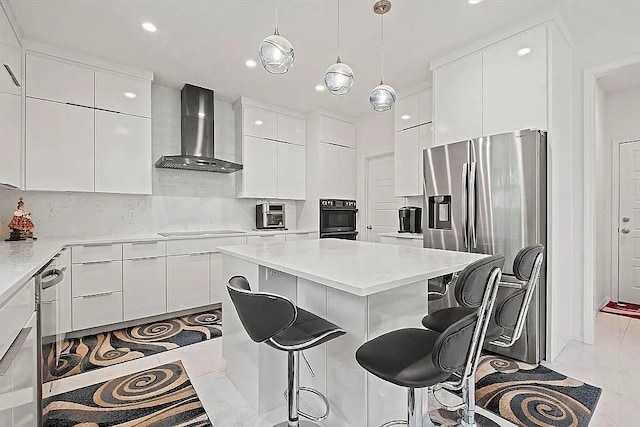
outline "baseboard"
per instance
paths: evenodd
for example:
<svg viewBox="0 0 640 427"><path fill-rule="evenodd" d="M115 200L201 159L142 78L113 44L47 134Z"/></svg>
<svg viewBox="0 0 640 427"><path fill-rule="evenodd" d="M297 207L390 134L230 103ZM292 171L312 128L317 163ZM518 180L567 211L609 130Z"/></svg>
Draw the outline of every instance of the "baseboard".
<svg viewBox="0 0 640 427"><path fill-rule="evenodd" d="M611 297L609 296L607 296L603 298L603 300L596 306L598 307L596 311L600 311L603 307L607 305L610 300L611 302Z"/></svg>

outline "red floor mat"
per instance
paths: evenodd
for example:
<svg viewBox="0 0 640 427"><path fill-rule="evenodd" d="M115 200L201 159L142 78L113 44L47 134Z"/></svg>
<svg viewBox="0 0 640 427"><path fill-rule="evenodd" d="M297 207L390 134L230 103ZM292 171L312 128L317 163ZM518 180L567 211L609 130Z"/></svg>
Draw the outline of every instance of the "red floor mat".
<svg viewBox="0 0 640 427"><path fill-rule="evenodd" d="M640 319L640 305L631 304L629 303L619 303L611 301L600 310L601 311L607 313L620 315L637 319Z"/></svg>

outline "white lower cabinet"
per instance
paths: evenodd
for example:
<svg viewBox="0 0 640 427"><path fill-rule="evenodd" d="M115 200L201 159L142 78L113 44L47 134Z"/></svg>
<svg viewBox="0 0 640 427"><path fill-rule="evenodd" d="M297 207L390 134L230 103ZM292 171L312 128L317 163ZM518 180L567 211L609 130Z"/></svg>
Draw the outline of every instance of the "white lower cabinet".
<svg viewBox="0 0 640 427"><path fill-rule="evenodd" d="M36 327L35 312L19 334L16 336L10 352L0 359L0 427L34 427L38 425L36 417L38 401L36 396L37 382L38 381L36 368L37 364L36 339L37 334Z"/></svg>
<svg viewBox="0 0 640 427"><path fill-rule="evenodd" d="M74 297L72 302L73 318L73 330L79 330L108 325L118 323L123 321L122 298L122 292L108 292L108 293L89 295L78 297Z"/></svg>
<svg viewBox="0 0 640 427"><path fill-rule="evenodd" d="M255 236L251 236L247 237L247 243L249 244L258 243L279 242L283 242L286 240L285 235L281 234L280 234L275 235Z"/></svg>
<svg viewBox="0 0 640 427"><path fill-rule="evenodd" d="M222 275L222 253L210 253L210 303L213 304L222 303L224 293L226 292L226 282Z"/></svg>
<svg viewBox="0 0 640 427"><path fill-rule="evenodd" d="M167 294L166 257L158 257L156 258L143 258L123 261L122 275L123 277L123 319L126 321L159 315L167 312Z"/></svg>
<svg viewBox="0 0 640 427"><path fill-rule="evenodd" d="M415 239L398 237L380 236L380 243L385 244L391 244L399 246L414 247L423 248L423 239Z"/></svg>
<svg viewBox="0 0 640 427"><path fill-rule="evenodd" d="M313 233L291 234L289 234L285 235L285 241L311 240L316 239L318 238L317 233Z"/></svg>
<svg viewBox="0 0 640 427"><path fill-rule="evenodd" d="M210 267L209 262L210 254L206 253L167 257L167 311L171 312L183 310L207 305L210 300L210 278L209 280Z"/></svg>

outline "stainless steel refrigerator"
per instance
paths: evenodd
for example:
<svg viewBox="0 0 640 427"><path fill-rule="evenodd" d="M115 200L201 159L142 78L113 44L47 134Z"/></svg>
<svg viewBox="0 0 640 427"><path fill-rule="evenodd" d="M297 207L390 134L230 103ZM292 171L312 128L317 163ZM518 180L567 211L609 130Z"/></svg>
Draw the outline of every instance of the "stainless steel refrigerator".
<svg viewBox="0 0 640 427"><path fill-rule="evenodd" d="M475 139L431 148L423 151L425 198L424 196L423 223L424 247L490 254L504 254L506 258L504 272L511 274L514 259L519 249L535 243L547 244L547 153L546 132L526 130ZM510 348L499 348L492 346L488 350L531 363L537 363L545 357L546 343L546 270L544 265L539 283L529 309L526 327L519 341ZM443 298L428 303L430 312L445 307L457 305L452 291ZM510 291L501 289L497 298L504 298ZM431 282L429 288L436 288L443 283Z"/></svg>

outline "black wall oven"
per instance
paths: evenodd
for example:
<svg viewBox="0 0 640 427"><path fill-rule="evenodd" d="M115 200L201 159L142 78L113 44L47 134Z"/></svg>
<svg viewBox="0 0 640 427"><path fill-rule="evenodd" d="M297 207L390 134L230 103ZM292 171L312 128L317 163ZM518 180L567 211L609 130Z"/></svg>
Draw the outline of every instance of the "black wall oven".
<svg viewBox="0 0 640 427"><path fill-rule="evenodd" d="M337 238L351 240L356 240L358 232L356 229L356 215L358 211L355 200L329 199L320 199L320 238Z"/></svg>

